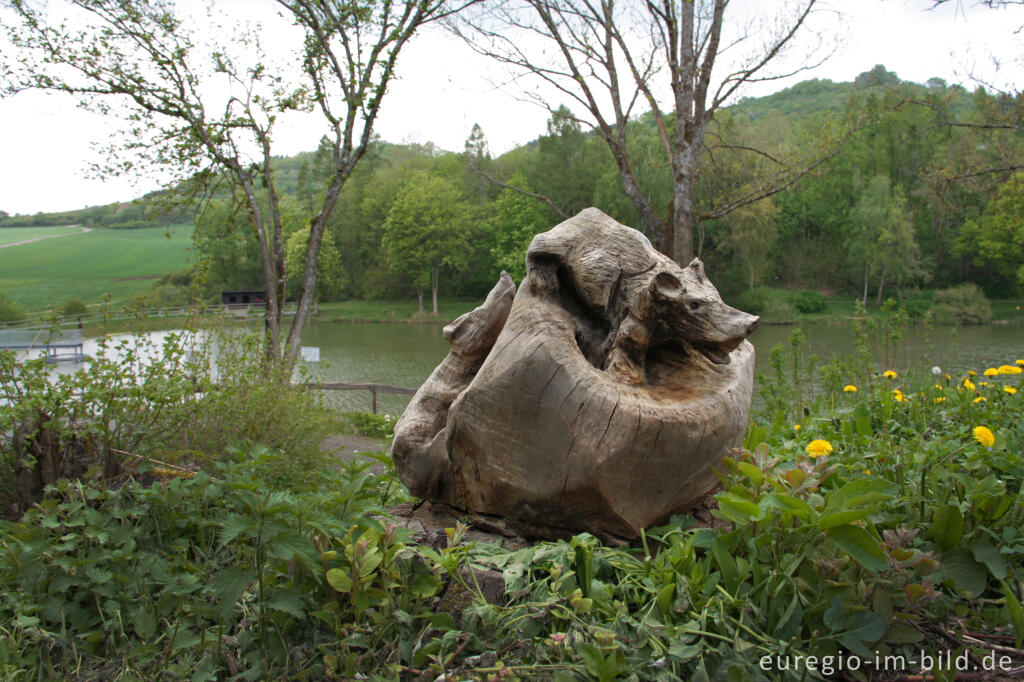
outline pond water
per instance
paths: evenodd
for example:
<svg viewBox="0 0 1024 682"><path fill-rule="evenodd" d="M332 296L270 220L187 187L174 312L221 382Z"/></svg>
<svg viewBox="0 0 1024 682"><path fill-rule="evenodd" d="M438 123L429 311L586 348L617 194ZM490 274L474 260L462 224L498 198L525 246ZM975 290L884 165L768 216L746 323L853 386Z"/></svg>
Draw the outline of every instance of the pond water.
<svg viewBox="0 0 1024 682"><path fill-rule="evenodd" d="M424 381L449 351L439 324L349 323L312 322L307 326L302 344L320 349L320 363L301 362L314 380L359 383L377 383L416 388ZM938 367L953 374L1009 363L1024 356L1024 328L1019 325L987 325L961 328L935 327L928 335L922 327L909 327L894 369ZM807 340L804 354L816 354L821 362L854 351L854 340L849 325L817 325L803 327ZM751 337L756 353L757 371L766 371L769 351L775 344L785 343L795 326L760 326ZM372 404L369 391L330 391L325 393L328 401L342 409L369 410ZM402 395L378 395L378 411L399 415L411 397ZM94 355L97 349L97 339L86 339L85 354ZM58 372L74 371L77 365L61 362ZM168 332L153 332L151 338L158 343Z"/></svg>
<svg viewBox="0 0 1024 682"><path fill-rule="evenodd" d="M332 323L311 323L303 336L303 344L320 348L321 363L307 364L314 375L328 381L369 382L418 388L449 351L438 324ZM1017 325L988 325L962 328L936 327L928 335L922 326L907 329L896 364L896 369L915 367L928 368L937 365L952 373L960 373L970 369L980 371L989 366L1011 363L1018 358L1024 358L1024 327ZM854 340L849 325L819 325L803 327L807 341L804 353L817 355L821 361L854 352ZM766 371L769 350L778 343L785 343L795 326L761 326L751 337L756 353L757 371ZM348 409L370 409L371 396L367 391L332 391L328 397L332 403ZM409 396L381 395L378 409L393 414L399 414L409 400Z"/></svg>

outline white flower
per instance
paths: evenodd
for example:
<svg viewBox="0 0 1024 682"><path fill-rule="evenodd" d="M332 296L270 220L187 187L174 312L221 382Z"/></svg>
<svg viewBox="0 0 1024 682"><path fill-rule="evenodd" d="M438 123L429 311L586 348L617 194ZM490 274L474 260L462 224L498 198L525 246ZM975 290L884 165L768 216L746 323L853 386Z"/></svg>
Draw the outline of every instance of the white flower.
<svg viewBox="0 0 1024 682"><path fill-rule="evenodd" d="M936 376L941 374L942 373L942 369L938 366L933 366L931 369L931 373Z"/></svg>

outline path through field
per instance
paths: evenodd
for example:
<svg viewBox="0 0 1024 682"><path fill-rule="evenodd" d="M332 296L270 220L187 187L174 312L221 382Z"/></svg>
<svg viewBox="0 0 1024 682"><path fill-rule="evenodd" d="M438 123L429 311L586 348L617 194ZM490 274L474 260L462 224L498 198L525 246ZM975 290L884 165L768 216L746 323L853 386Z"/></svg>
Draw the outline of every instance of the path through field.
<svg viewBox="0 0 1024 682"><path fill-rule="evenodd" d="M42 236L5 244L0 244L0 249L10 247L28 244L46 239L61 237L73 234L78 234L90 232L93 228L84 227L80 227L79 232L71 232L60 234Z"/></svg>

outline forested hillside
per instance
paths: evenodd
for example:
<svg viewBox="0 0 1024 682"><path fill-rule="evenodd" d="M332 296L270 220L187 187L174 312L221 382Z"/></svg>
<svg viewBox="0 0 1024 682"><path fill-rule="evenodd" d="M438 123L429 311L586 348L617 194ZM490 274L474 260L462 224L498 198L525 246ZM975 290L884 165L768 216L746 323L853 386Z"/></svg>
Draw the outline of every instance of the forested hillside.
<svg viewBox="0 0 1024 682"><path fill-rule="evenodd" d="M932 79L927 85L907 83L879 65L848 84L812 79L765 98L745 99L715 118L699 176L698 203L703 212L695 247L722 290L731 296L764 285L864 297L869 304L916 289L944 288L964 282L978 282L990 297L1012 297L1024 286L1024 228L1021 223L1024 183L1007 159L1024 159L1024 137L1011 126L987 125L1016 113L1022 103ZM643 225L622 188L613 158L600 138L582 130L566 112L552 116L543 136L494 159L487 150L486 132L475 127L461 152L378 141L347 184L324 241L318 290L320 300L396 298L430 294L480 296L504 269L521 278L525 249L532 236L587 206L597 206L625 224ZM68 224L121 228L194 218L196 251L201 258L190 277L209 295L220 289L262 286L259 253L241 198L223 187L199 204L169 194L152 195L132 204L97 207L64 213L1 217L1 226ZM328 144L316 151L275 160L286 238L289 295L296 293L310 221L331 170ZM672 182L652 118L643 115L631 122L637 178L655 205L669 212ZM807 157L808 172L783 190L717 218L710 217L720 197L741 192L756 171L770 173L774 163L823 147L820 158ZM736 149L760 149L759 170L740 162Z"/></svg>

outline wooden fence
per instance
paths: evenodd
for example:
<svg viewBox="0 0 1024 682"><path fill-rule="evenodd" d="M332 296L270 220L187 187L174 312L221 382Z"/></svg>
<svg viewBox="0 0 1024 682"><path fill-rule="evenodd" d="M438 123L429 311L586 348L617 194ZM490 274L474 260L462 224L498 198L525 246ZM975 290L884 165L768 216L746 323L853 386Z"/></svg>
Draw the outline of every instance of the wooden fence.
<svg viewBox="0 0 1024 682"><path fill-rule="evenodd" d="M377 414L377 399L378 393L385 394L414 395L418 389L381 384L371 383L348 383L344 382L322 383L311 382L303 385L307 387L320 390L369 390L372 395L372 413Z"/></svg>

